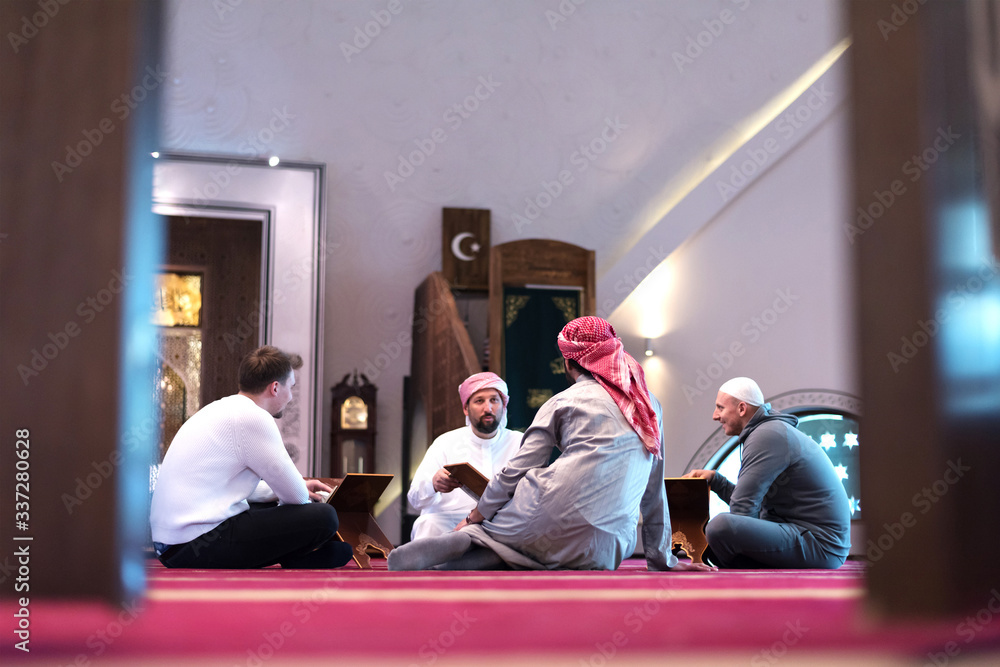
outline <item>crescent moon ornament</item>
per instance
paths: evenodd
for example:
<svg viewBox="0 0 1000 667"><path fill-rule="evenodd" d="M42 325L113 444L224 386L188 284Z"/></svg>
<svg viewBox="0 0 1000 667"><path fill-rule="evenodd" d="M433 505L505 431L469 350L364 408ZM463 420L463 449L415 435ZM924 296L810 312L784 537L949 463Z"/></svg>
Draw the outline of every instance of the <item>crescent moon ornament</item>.
<svg viewBox="0 0 1000 667"><path fill-rule="evenodd" d="M467 232L463 232L456 235L453 239L451 245L451 251L456 258L463 261L473 261L476 256L465 254L461 249L461 242L466 238L474 238L474 234ZM474 252L478 251L480 247L478 243L473 243L471 246Z"/></svg>

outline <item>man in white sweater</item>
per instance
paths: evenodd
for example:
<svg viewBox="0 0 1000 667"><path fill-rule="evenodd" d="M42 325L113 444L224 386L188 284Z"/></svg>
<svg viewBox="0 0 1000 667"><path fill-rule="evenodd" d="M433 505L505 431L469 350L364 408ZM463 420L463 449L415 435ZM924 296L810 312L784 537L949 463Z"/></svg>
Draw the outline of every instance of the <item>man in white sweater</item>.
<svg viewBox="0 0 1000 667"><path fill-rule="evenodd" d="M437 536L451 532L476 504L474 499L458 489L459 484L443 466L449 464L468 462L489 480L498 472L518 449L523 433L506 429L507 417L508 389L506 383L497 375L491 372L473 374L459 386L459 393L466 419L466 426L445 433L436 438L427 451L415 474L407 496L410 505L421 512L412 529L411 539Z"/></svg>
<svg viewBox="0 0 1000 667"><path fill-rule="evenodd" d="M152 536L159 560L168 567L245 569L281 564L285 568L331 568L345 565L353 557L350 545L334 539L339 524L336 512L316 491L333 491L319 480L304 480L288 455L275 422L290 401L295 380L294 368L301 366L301 357L291 357L274 346L263 346L245 356L239 368L239 393L217 400L198 411L179 429L163 459L152 500L151 513ZM277 506L251 507L251 503L271 503Z"/></svg>

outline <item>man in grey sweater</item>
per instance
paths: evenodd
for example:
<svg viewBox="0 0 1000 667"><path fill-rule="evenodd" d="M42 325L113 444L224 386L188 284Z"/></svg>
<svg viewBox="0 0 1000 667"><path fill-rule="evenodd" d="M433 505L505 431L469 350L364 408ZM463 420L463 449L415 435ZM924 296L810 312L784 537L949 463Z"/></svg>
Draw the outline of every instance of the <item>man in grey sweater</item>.
<svg viewBox="0 0 1000 667"><path fill-rule="evenodd" d="M730 506L730 512L717 515L708 524L706 530L711 557L720 567L741 568L803 568L836 569L844 563L850 548L850 512L845 490L827 455L814 440L797 429L798 417L775 411L766 403L756 382L748 378L735 378L722 385L718 394L713 419L721 424L726 435L738 435L742 449L740 473L736 485L715 471L695 469L684 476L705 478L714 492Z"/></svg>

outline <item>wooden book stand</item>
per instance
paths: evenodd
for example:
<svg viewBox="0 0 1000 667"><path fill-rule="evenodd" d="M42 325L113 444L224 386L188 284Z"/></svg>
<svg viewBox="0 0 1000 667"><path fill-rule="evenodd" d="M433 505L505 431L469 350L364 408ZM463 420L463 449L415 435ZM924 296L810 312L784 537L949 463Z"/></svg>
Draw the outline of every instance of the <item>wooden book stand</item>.
<svg viewBox="0 0 1000 667"><path fill-rule="evenodd" d="M691 559L695 563L702 563L702 556L708 544L704 530L709 518L709 488L706 480L698 478L664 478L672 533L671 543L673 548L680 547Z"/></svg>
<svg viewBox="0 0 1000 667"><path fill-rule="evenodd" d="M386 557L393 547L377 523L374 517L374 507L392 479L392 474L349 473L343 478L317 478L335 489L326 502L335 507L339 520L338 538L352 546L354 560L361 569L371 569L370 552Z"/></svg>

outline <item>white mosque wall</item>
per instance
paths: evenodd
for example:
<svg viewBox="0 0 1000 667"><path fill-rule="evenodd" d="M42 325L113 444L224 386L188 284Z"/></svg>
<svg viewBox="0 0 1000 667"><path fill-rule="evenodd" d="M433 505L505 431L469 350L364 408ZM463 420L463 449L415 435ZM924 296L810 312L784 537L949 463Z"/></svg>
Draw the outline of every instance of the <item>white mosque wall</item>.
<svg viewBox="0 0 1000 667"><path fill-rule="evenodd" d="M575 0L363 0L359 2L230 0L171 0L166 9L162 140L164 150L323 162L327 167L325 347L318 391L323 392L325 438L329 430L328 388L357 367L379 386L378 471L398 475L383 504L383 527L397 540L402 438L402 382L410 367L409 333L414 288L441 265L441 208L470 207L491 209L493 244L540 236L595 249L599 280L661 221L663 196L698 167L717 158L711 151L844 38L839 3L828 0L630 0L610 3ZM679 388L725 344L742 338L741 325L773 304L778 290L791 290L797 301L739 360L738 371L758 375L766 393L811 384L851 387L845 316L844 254L829 223L840 209L835 189L843 185L843 120L837 120L782 160L672 257L687 284L684 291L659 307L676 326L657 341L663 370L653 387L668 407L670 466L680 466L711 430L705 395L689 404ZM624 307L612 316L635 353L639 332Z"/></svg>

